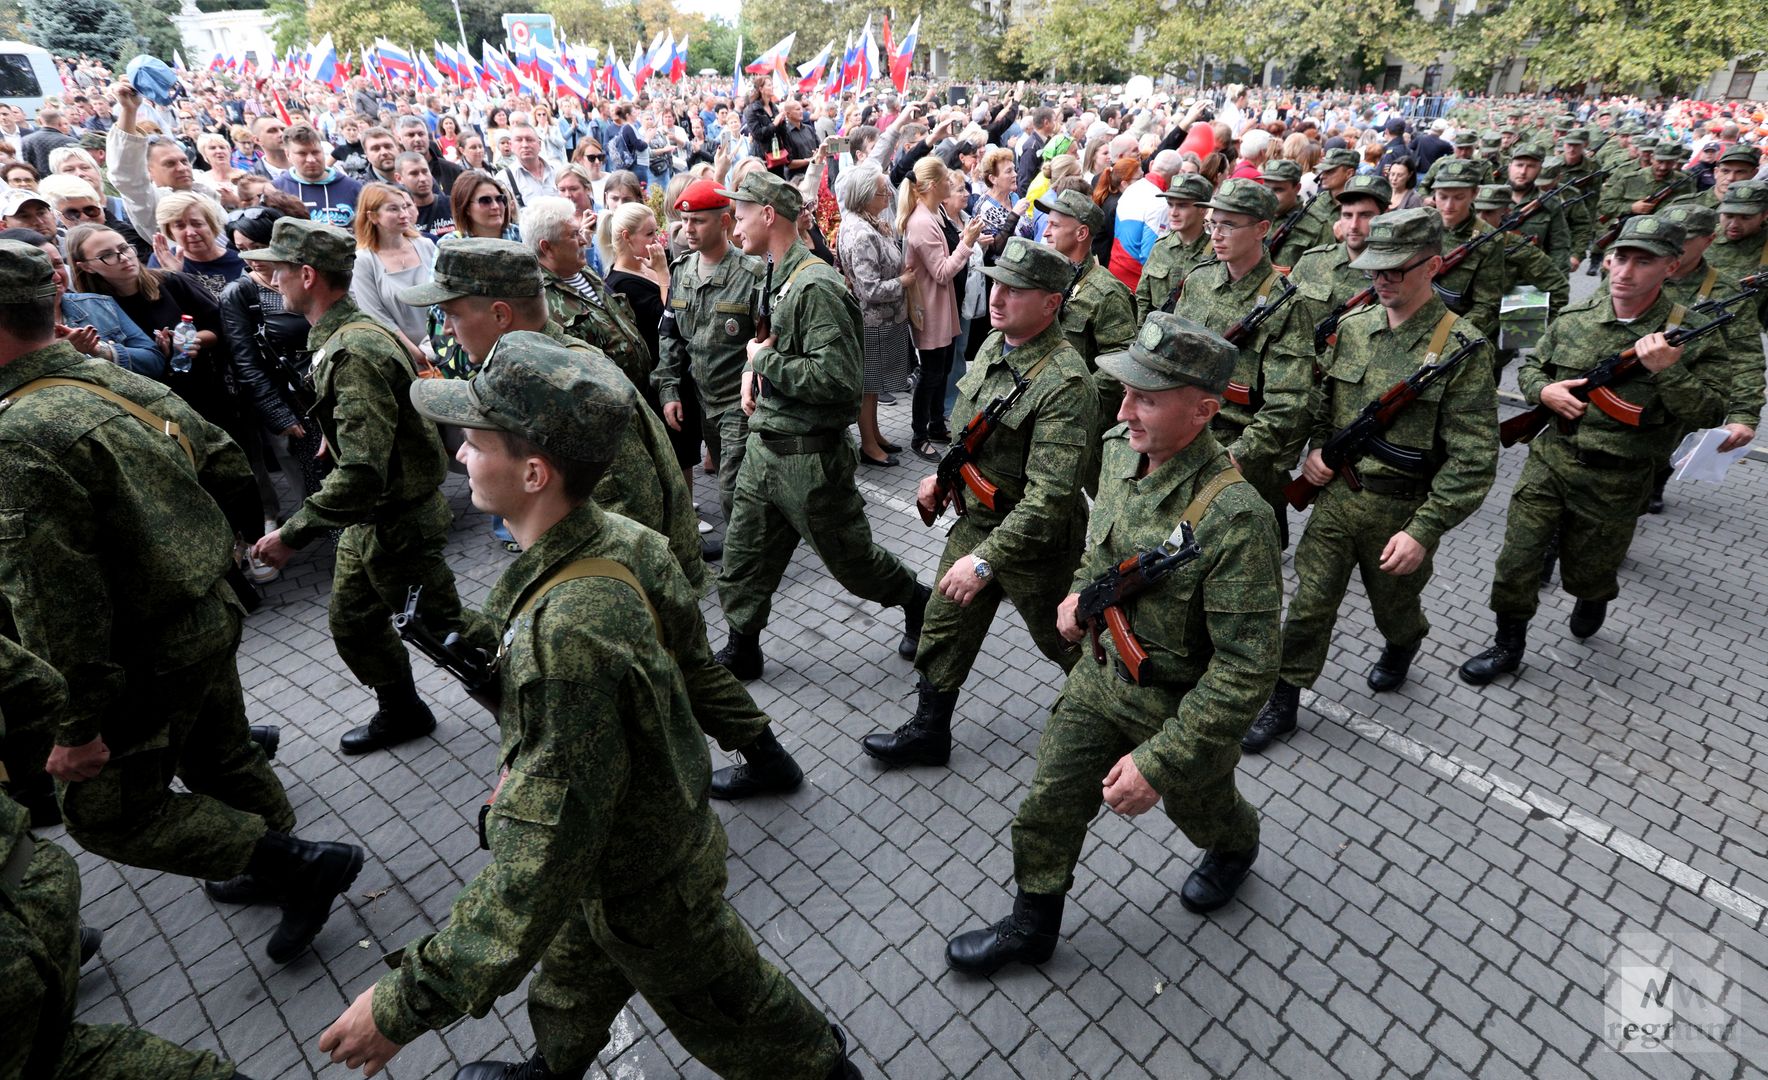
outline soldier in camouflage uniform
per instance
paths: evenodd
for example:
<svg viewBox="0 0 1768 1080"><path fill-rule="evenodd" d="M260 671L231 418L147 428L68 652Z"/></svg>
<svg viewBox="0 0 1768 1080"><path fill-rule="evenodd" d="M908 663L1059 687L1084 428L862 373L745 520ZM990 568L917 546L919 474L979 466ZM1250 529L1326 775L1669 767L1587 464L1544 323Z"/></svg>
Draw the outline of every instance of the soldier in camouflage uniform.
<svg viewBox="0 0 1768 1080"><path fill-rule="evenodd" d="M1505 542L1496 564L1490 603L1498 621L1494 645L1461 665L1462 680L1479 686L1519 667L1525 648L1527 625L1537 608L1543 558L1556 528L1562 540L1561 582L1577 600L1569 625L1574 637L1587 638L1599 629L1620 586L1616 576L1652 487L1653 475L1685 427L1710 427L1724 418L1730 374L1722 340L1710 336L1681 347L1670 347L1663 336L1675 305L1662 287L1683 252L1682 229L1648 214L1628 218L1608 258L1611 292L1575 304L1554 323L1518 371L1518 385L1526 399L1577 423L1571 435L1562 434L1553 423L1529 444L1529 455L1508 507ZM1567 385L1606 357L1635 346L1644 372L1611 388L1618 397L1644 410L1635 428L1573 398Z"/></svg>
<svg viewBox="0 0 1768 1080"><path fill-rule="evenodd" d="M1714 183L1708 190L1697 196L1694 202L1717 212L1718 208L1732 184L1753 179L1761 167L1761 154L1758 148L1739 142L1727 149L1713 167Z"/></svg>
<svg viewBox="0 0 1768 1080"><path fill-rule="evenodd" d="M565 334L548 318L539 263L527 247L509 240L451 237L439 247L433 281L404 289L400 298L413 306L439 306L448 321L449 328L476 365L482 365L511 334L536 331L571 351L601 379L631 385L598 348ZM626 517L662 535L695 596L704 595L705 581L690 493L678 469L662 422L637 398L632 419L619 438L610 465L596 483L590 497L603 510ZM700 727L728 752L742 752L748 764L721 769L713 774L712 795L721 798L739 798L763 792L796 790L803 774L771 732L770 720L728 670L712 661L702 624L699 637L674 646Z"/></svg>
<svg viewBox="0 0 1768 1080"><path fill-rule="evenodd" d="M249 469L239 447L162 385L105 362L89 361L56 337L52 303L58 287L50 262L37 247L0 241L0 413L0 486L8 493L0 555L0 588L20 645L56 668L71 696L56 720L47 769L58 781L68 834L91 853L132 865L213 880L247 878L261 897L281 901L285 914L267 944L270 958L283 964L306 949L363 863L360 848L294 839L295 813L262 748L250 738L236 662L243 612L224 576L233 568L235 535L258 515ZM75 385L43 385L46 379L69 380Z"/></svg>
<svg viewBox="0 0 1768 1080"><path fill-rule="evenodd" d="M1569 201L1586 192L1593 186L1599 190L1609 178L1591 181L1584 179L1603 167L1586 152L1589 136L1588 129L1574 128L1562 138L1558 183L1562 198ZM1583 262L1596 235L1597 195L1570 206L1565 210L1570 246L1570 268L1575 271ZM1548 164L1544 159L1543 172L1547 172Z"/></svg>
<svg viewBox="0 0 1768 1080"><path fill-rule="evenodd" d="M659 388L665 419L677 428L685 419L679 393L687 380L699 395L703 441L717 472L722 506L728 527L747 431L747 416L739 406L741 373L747 360L746 347L755 331L754 302L763 282L762 261L730 246L728 234L731 222L730 201L719 194L716 183L704 178L687 186L677 203L688 251L672 264L668 306L661 333Z"/></svg>
<svg viewBox="0 0 1768 1080"><path fill-rule="evenodd" d="M1463 259L1455 269L1444 274L1436 283L1457 299L1448 306L1457 313L1468 319L1487 341L1497 340L1499 314L1504 288L1504 239L1493 239ZM1477 166L1455 163L1441 171L1431 194L1431 204L1444 219L1443 254L1447 255L1455 248L1490 230L1473 212L1473 201L1479 187L1487 182Z"/></svg>
<svg viewBox="0 0 1768 1080"><path fill-rule="evenodd" d="M1319 306L1330 312L1370 286L1367 274L1349 265L1363 251L1373 219L1387 211L1392 199L1391 188L1386 180L1374 174L1350 178L1334 199L1338 214L1333 234L1340 237L1310 249L1296 262L1289 275L1290 280Z"/></svg>
<svg viewBox="0 0 1768 1080"><path fill-rule="evenodd" d="M1084 487L1089 494L1096 492L1098 479L1098 438L1115 416L1122 392L1116 381L1095 369L1098 355L1122 348L1134 337L1137 323L1134 299L1128 288L1091 255L1092 238L1107 226L1102 210L1080 190L1065 190L1044 196L1036 205L1049 216L1044 240L1077 268L1060 320L1064 334L1089 367L1098 398L1095 430L1084 477Z"/></svg>
<svg viewBox="0 0 1768 1080"><path fill-rule="evenodd" d="M839 273L810 254L797 237L796 224L803 200L797 189L773 174L758 171L745 177L739 192L720 191L737 202L735 238L747 253L774 259L770 333L765 341L749 343L741 400L750 429L725 542L725 562L718 589L730 636L715 658L745 682L760 677L764 662L759 636L767 623L774 594L798 544L807 540L841 586L859 597L904 610L905 629L897 651L906 658L914 657L930 589L917 582L913 570L873 541L863 499L853 479L859 454L845 430L858 416L862 385L861 325L858 307Z"/></svg>
<svg viewBox="0 0 1768 1080"><path fill-rule="evenodd" d="M543 252L536 237L526 237L526 241L541 260L550 318L568 335L598 348L621 370L646 399L655 413L661 414L661 401L657 400L652 378L655 362L627 299L611 290L584 259L580 243L549 243Z"/></svg>
<svg viewBox="0 0 1768 1080"><path fill-rule="evenodd" d="M66 684L53 668L15 643L18 632L11 624L10 613L0 611L0 723L11 713L12 720L0 745L0 776L12 797L29 811L31 827L46 828L63 823L53 778L44 768L56 738L56 716L67 701Z"/></svg>
<svg viewBox="0 0 1768 1080"><path fill-rule="evenodd" d="M1475 165L1476 184L1490 182L1491 178L1489 163L1476 155L1479 135L1471 130L1460 130L1452 139L1453 153L1437 159L1418 182L1417 187L1421 195L1428 198L1434 190L1436 180L1443 170L1457 162L1470 161Z"/></svg>
<svg viewBox="0 0 1768 1080"><path fill-rule="evenodd" d="M1296 589L1286 614L1279 681L1240 745L1247 752L1261 752L1273 739L1295 729L1300 690L1312 686L1323 669L1338 611L1353 569L1358 570L1385 647L1365 679L1373 692L1392 691L1402 684L1430 626L1419 599L1431 576L1434 552L1442 537L1481 505L1495 475L1498 448L1496 396L1489 346L1435 296L1430 283L1440 263L1440 217L1426 207L1378 216L1353 268L1374 273L1379 305L1348 315L1323 360L1327 375L1311 401L1311 449L1303 463L1303 475L1322 487L1295 552ZM1360 490L1338 481L1321 456L1321 447L1396 383L1469 347L1452 372L1423 391L1381 436L1388 443L1420 452L1429 464L1415 474L1369 455L1354 463Z"/></svg>
<svg viewBox="0 0 1768 1080"><path fill-rule="evenodd" d="M1493 243L1502 245L1504 273L1500 286L1506 295L1519 284L1531 285L1550 296L1549 316L1556 317L1569 302L1569 279L1561 264L1530 240L1538 239L1520 229ZM1478 188L1473 205L1474 212L1484 225L1495 228L1516 205L1512 189L1505 184L1491 184ZM1519 157L1512 160L1513 164L1527 160ZM1499 366L1508 361L1500 357Z"/></svg>
<svg viewBox="0 0 1768 1080"><path fill-rule="evenodd" d="M1326 150L1316 170L1318 192L1307 202L1307 211L1291 230L1279 249L1271 251L1273 264L1292 268L1308 250L1334 243L1334 227L1339 218L1337 197L1356 173L1360 160L1355 150L1344 148Z"/></svg>
<svg viewBox="0 0 1768 1080"><path fill-rule="evenodd" d="M1274 215L1272 232L1266 236L1266 248L1273 261L1285 274L1292 263L1280 261L1272 242L1278 227L1293 217L1299 225L1299 214L1306 214L1306 209L1299 199L1301 168L1298 162L1277 158L1265 162L1261 169L1261 182L1276 198L1276 210Z"/></svg>
<svg viewBox="0 0 1768 1080"><path fill-rule="evenodd" d="M391 617L404 609L409 588L421 586L420 612L432 626L457 626L461 611L453 576L442 554L453 515L439 488L448 464L438 432L411 409L407 389L417 377L412 360L393 330L365 315L350 298L355 244L341 229L318 222L285 218L276 222L271 244L243 255L267 268L288 309L312 323L314 414L336 468L279 530L260 539L252 552L261 561L280 568L299 550L341 527L327 618L338 654L354 675L376 693L378 708L371 721L342 735L339 749L354 756L431 734L435 717L417 693L408 653L390 624Z"/></svg>
<svg viewBox="0 0 1768 1080"><path fill-rule="evenodd" d="M995 509L987 508L968 490L955 492L967 509L948 532L916 659L919 704L912 718L893 733L868 735L862 745L867 754L888 764L944 765L950 756L952 710L1003 598L1011 600L1043 654L1067 670L1077 656L1057 632L1056 612L1080 558L1087 512L1081 489L1081 469L1093 452L1097 397L1085 363L1066 340L1058 320L1063 296L1072 280L1072 264L1049 247L1017 237L1009 239L995 264L983 270L995 283L989 298L993 330L959 384L955 417L970 417L1026 387L998 422L974 463L984 479L999 487ZM936 475L921 480L917 498L923 510L937 515L943 508Z"/></svg>
<svg viewBox="0 0 1768 1080"><path fill-rule="evenodd" d="M475 506L503 516L524 547L469 624L467 638L497 654L501 770L481 835L492 859L456 896L446 927L417 939L389 959L395 968L362 994L320 1038L320 1050L349 1066L377 1069L418 1035L485 1012L540 964L527 998L538 1050L526 1065L479 1061L460 1070L456 1080L499 1080L514 1075L581 1080L609 1040L609 1027L634 993L641 993L687 1050L721 1077L857 1077L845 1058L844 1039L791 982L760 956L743 921L725 900L727 838L707 799L709 760L671 645L704 639L695 597L659 535L596 506L589 494L613 455L636 400L631 388L541 334L508 334L475 381L429 381L413 389L425 416L468 429L463 451Z"/></svg>
<svg viewBox="0 0 1768 1080"><path fill-rule="evenodd" d="M1145 265L1135 293L1135 318L1139 324L1153 310L1167 310L1191 268L1210 257L1208 232L1203 228L1206 211L1202 204L1213 195L1213 185L1199 174L1181 174L1174 177L1161 196L1169 205L1168 231L1157 240Z"/></svg>
<svg viewBox="0 0 1768 1080"><path fill-rule="evenodd" d="M1521 236L1534 238L1536 248L1553 261L1563 274L1570 270L1571 240L1569 225L1557 199L1544 199L1542 207L1518 226L1516 232ZM1529 203L1542 195L1538 181L1547 153L1533 141L1522 141L1515 146L1507 166L1507 192L1518 206Z"/></svg>
<svg viewBox="0 0 1768 1080"><path fill-rule="evenodd" d="M1074 866L1101 800L1121 816L1139 815L1164 799L1166 814L1204 855L1182 886L1179 899L1191 912L1210 912L1232 901L1258 853L1259 816L1234 785L1240 738L1273 684L1278 659L1282 572L1275 528L1260 496L1239 480L1228 454L1207 428L1240 353L1203 327L1176 315L1152 314L1131 349L1099 360L1126 388L1122 423L1107 433L1101 492L1089 524L1088 550L1073 581L1076 593L1102 572L1141 551L1178 541L1180 523L1190 523L1202 553L1122 608L1149 659L1140 686L1128 682L1117 663L1107 668L1085 657L1072 671L1040 737L1036 772L1012 826L1017 897L1011 915L990 927L961 934L948 942L947 963L961 971L986 974L1009 962L1042 963L1053 954ZM1088 632L1075 621L1079 595L1069 595L1060 610L1062 634L1079 643ZM1107 629L1102 636L1108 654L1121 646Z"/></svg>
<svg viewBox="0 0 1768 1080"><path fill-rule="evenodd" d="M1313 382L1313 328L1324 314L1309 298L1297 295L1238 344L1240 358L1233 371L1226 401L1211 422L1214 435L1228 450L1240 472L1274 509L1281 546L1288 546L1287 507L1282 492L1306 434L1308 396ZM1194 269L1174 312L1221 335L1258 308L1278 300L1283 282L1264 251L1263 241L1271 225L1277 200L1262 186L1249 178L1226 180L1207 205L1211 210L1212 250L1217 259ZM1231 400L1244 394L1244 402Z"/></svg>
<svg viewBox="0 0 1768 1080"><path fill-rule="evenodd" d="M1599 199L1599 210L1609 223L1635 215L1649 215L1674 203L1694 198L1696 184L1693 175L1681 167L1687 161L1687 150L1679 143L1666 141L1654 144L1650 154L1650 167L1609 178ZM1635 140L1636 147L1643 140Z"/></svg>
<svg viewBox="0 0 1768 1080"><path fill-rule="evenodd" d="M1734 183L1728 188L1725 200L1718 207L1721 235L1707 252L1708 261L1719 270L1721 281L1734 285L1744 278L1768 269L1768 187L1768 181L1745 181ZM1764 325L1768 325L1768 289L1758 294L1757 312Z"/></svg>

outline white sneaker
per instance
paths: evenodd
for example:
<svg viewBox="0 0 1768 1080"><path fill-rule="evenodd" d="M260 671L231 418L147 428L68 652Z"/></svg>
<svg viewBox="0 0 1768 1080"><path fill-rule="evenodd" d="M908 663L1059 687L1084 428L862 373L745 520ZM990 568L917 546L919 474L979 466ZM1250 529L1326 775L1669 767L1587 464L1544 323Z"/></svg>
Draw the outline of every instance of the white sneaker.
<svg viewBox="0 0 1768 1080"><path fill-rule="evenodd" d="M703 535L712 532L714 527L703 519L698 519L698 532Z"/></svg>
<svg viewBox="0 0 1768 1080"><path fill-rule="evenodd" d="M248 554L247 559L248 566L247 572L251 581L260 585L275 581L280 575L280 569L260 561Z"/></svg>

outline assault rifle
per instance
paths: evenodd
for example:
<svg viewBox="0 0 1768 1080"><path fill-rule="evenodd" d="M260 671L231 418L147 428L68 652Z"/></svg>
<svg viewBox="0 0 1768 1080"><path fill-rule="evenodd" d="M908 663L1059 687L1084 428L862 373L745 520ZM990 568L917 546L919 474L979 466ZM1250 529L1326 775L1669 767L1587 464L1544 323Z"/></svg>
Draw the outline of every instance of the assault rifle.
<svg viewBox="0 0 1768 1080"><path fill-rule="evenodd" d="M766 259L764 282L755 306L755 330L753 341L762 343L772 334L771 325L773 306L773 294L772 285L775 263L774 256L770 251ZM756 372L753 396L757 403L765 396L769 389L768 379Z"/></svg>
<svg viewBox="0 0 1768 1080"><path fill-rule="evenodd" d="M1281 249L1294 229L1308 212L1315 200L1320 197L1321 192L1317 192L1301 203L1272 231L1267 240L1267 250L1273 255Z"/></svg>
<svg viewBox="0 0 1768 1080"><path fill-rule="evenodd" d="M458 679L473 699L495 715L499 711L501 697L501 686L494 661L481 649L467 645L457 631L440 638L417 610L423 588L411 587L404 609L392 617L393 628L401 639Z"/></svg>
<svg viewBox="0 0 1768 1080"><path fill-rule="evenodd" d="M1228 328L1222 335L1226 341L1237 348L1280 308L1297 293L1297 287L1285 276L1279 275L1281 291L1274 300L1266 296L1261 296L1252 311L1243 316ZM1252 388L1230 380L1223 395L1225 401L1244 406L1254 406Z"/></svg>
<svg viewBox="0 0 1768 1080"><path fill-rule="evenodd" d="M936 472L936 487L932 512L917 502L917 508L925 525L932 526L949 502L961 518L967 511L964 492L966 487L986 509L1004 512L1011 510L1010 500L999 494L998 486L983 476L976 464L986 442L1031 384L1029 380L1015 373L1015 385L1009 393L995 398L965 425L941 459Z"/></svg>
<svg viewBox="0 0 1768 1080"><path fill-rule="evenodd" d="M1598 274L1598 264L1603 253L1617 240L1626 221L1635 214L1629 210L1623 210L1613 221L1606 231L1592 243L1590 251L1590 264L1586 272L1590 277ZM1683 173L1678 169L1668 182L1641 201L1650 204L1646 214L1653 213L1665 201L1677 193L1682 186ZM1599 219L1599 224L1606 224L1610 219Z"/></svg>
<svg viewBox="0 0 1768 1080"><path fill-rule="evenodd" d="M1077 624L1090 631L1094 660L1102 666L1107 658L1098 638L1102 629L1109 628L1117 652L1130 682L1140 685L1149 660L1148 655L1134 634L1122 605L1148 591L1175 570L1203 554L1189 523L1181 522L1179 528L1180 546L1174 550L1169 540L1157 548L1140 550L1103 572L1081 590L1075 616Z"/></svg>
<svg viewBox="0 0 1768 1080"><path fill-rule="evenodd" d="M1452 309L1458 309L1466 298L1465 294L1450 290L1441 283L1443 279L1483 245L1508 232L1516 229L1545 208L1548 195L1538 195L1535 199L1515 207L1489 231L1471 237L1443 256L1443 265L1433 279L1432 287L1442 301Z"/></svg>

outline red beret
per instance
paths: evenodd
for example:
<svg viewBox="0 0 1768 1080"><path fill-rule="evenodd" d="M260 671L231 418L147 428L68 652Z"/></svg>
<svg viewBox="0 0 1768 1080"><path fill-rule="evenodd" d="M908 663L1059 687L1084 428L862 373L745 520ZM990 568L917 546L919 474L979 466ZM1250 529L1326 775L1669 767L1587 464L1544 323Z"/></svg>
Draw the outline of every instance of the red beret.
<svg viewBox="0 0 1768 1080"><path fill-rule="evenodd" d="M724 209L731 206L730 199L722 194L718 183L708 178L701 178L690 183L683 191L675 206L676 211L687 212Z"/></svg>

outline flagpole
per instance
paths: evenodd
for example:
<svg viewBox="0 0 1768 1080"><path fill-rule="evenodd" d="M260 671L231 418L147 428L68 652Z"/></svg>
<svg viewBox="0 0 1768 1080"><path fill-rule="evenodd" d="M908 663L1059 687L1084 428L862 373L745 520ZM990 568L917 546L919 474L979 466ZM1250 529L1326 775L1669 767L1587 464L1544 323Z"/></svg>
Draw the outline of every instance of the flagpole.
<svg viewBox="0 0 1768 1080"><path fill-rule="evenodd" d="M453 0L453 6L457 19L457 28L459 33L462 50L466 49L467 45L464 29L464 23L462 16L459 0Z"/></svg>

